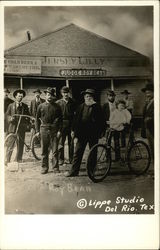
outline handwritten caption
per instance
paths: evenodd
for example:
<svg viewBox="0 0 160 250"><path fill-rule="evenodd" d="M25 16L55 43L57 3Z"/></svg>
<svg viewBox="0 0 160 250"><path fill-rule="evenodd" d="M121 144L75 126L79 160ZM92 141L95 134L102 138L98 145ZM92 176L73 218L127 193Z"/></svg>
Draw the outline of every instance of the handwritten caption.
<svg viewBox="0 0 160 250"><path fill-rule="evenodd" d="M66 185L62 186L58 185L60 184L49 183L45 183L43 182L41 183L44 187L47 186L49 190L55 193L57 193L61 195L62 196L66 194L67 193L90 193L92 190L92 188L88 185L79 186L81 185L75 185L72 183L67 183Z"/></svg>

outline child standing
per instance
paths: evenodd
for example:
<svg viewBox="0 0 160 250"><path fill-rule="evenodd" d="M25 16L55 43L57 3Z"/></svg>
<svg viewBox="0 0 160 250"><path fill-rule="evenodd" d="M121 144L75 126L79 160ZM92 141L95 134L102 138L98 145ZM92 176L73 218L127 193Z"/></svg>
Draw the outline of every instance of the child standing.
<svg viewBox="0 0 160 250"><path fill-rule="evenodd" d="M115 161L118 161L120 158L120 146L119 141L120 135L121 133L125 133L125 126L126 124L130 124L131 118L131 114L126 108L126 104L124 100L119 100L116 104L116 109L111 113L110 118L110 128L114 129L115 130L113 134L115 142ZM123 136L125 139L124 135Z"/></svg>

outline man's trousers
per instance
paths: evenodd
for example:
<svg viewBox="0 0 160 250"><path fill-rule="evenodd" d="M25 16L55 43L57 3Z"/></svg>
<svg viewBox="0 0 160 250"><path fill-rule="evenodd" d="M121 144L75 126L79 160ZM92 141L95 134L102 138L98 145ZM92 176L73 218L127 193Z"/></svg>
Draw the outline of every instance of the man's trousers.
<svg viewBox="0 0 160 250"><path fill-rule="evenodd" d="M62 135L60 139L59 143L62 147L62 149L60 151L59 156L59 160L64 161L64 149L66 138L68 139L68 148L69 162L71 163L73 159L74 145L75 144L71 143L72 138L71 137L71 128L67 126L63 128L62 131Z"/></svg>
<svg viewBox="0 0 160 250"><path fill-rule="evenodd" d="M15 158L14 161L18 161L16 162L22 161L23 152L24 146L25 135L25 131L23 130L19 130L17 136L18 139L17 144L17 153ZM10 162L12 152L12 148L15 140L14 139L10 141L8 146L7 147L6 156L6 160L5 158L6 163Z"/></svg>
<svg viewBox="0 0 160 250"><path fill-rule="evenodd" d="M91 149L94 145L98 143L98 138L96 137L91 137L89 138L83 137L80 138L79 137L75 148L75 152L73 157L73 161L72 165L71 172L78 175L79 171L83 156L87 143L89 143L89 148ZM96 158L96 153L95 155L95 160Z"/></svg>
<svg viewBox="0 0 160 250"><path fill-rule="evenodd" d="M52 168L58 168L58 147L57 132L51 128L43 127L41 127L40 131L41 137L42 155L42 168L45 168L43 169L48 170L49 166L49 158L50 150L52 153Z"/></svg>

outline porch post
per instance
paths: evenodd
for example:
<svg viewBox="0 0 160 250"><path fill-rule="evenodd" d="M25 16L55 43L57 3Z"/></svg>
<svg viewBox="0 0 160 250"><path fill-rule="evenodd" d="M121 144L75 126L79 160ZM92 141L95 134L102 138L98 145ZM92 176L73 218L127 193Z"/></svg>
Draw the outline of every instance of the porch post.
<svg viewBox="0 0 160 250"><path fill-rule="evenodd" d="M70 80L66 79L66 85L69 89L69 81Z"/></svg>
<svg viewBox="0 0 160 250"><path fill-rule="evenodd" d="M72 88L69 87L71 87L70 84L69 80L67 78L66 80L66 85L70 90L69 94L70 92L70 97L72 97Z"/></svg>
<svg viewBox="0 0 160 250"><path fill-rule="evenodd" d="M23 79L24 78L20 77L20 89L23 89Z"/></svg>
<svg viewBox="0 0 160 250"><path fill-rule="evenodd" d="M114 91L114 82L112 77L111 82L111 90Z"/></svg>

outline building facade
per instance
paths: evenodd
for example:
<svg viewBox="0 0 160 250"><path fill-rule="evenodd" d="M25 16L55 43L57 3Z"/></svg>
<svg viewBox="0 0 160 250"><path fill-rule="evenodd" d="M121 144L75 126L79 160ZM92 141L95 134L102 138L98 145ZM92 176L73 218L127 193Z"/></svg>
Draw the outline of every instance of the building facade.
<svg viewBox="0 0 160 250"><path fill-rule="evenodd" d="M128 88L134 103L134 115L139 117L142 113L142 109L144 101L143 93L141 93L141 88L145 85L146 81L153 78L153 73L149 58L139 53L82 28L74 24L70 24L60 29L43 35L35 39L32 39L26 42L11 48L5 51L4 86L8 88L13 92L15 88L22 88L26 90L27 94L24 101L28 104L33 97L33 91L37 88L43 90L47 87L53 87L56 89L57 97L60 97L60 90L62 86L66 85L70 88L72 96L79 102L81 102L81 97L80 92L87 88L95 88L97 94L96 98L102 105L106 100L106 95L107 89L115 90L117 98L121 98L121 91Z"/></svg>

